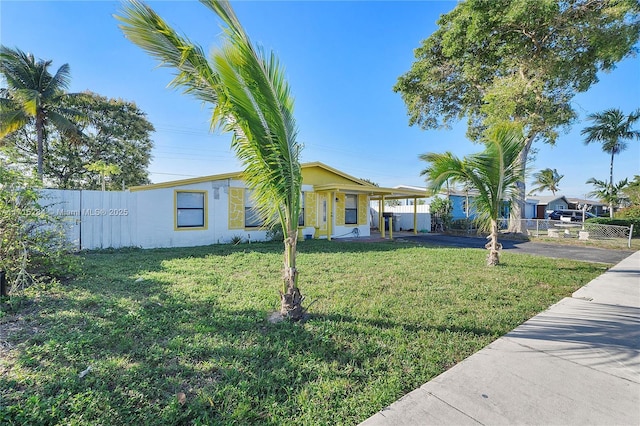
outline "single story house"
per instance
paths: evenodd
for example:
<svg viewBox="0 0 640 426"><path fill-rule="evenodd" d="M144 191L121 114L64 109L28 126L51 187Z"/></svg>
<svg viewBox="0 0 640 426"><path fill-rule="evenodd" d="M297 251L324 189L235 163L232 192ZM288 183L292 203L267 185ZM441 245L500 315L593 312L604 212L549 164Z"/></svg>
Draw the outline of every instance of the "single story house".
<svg viewBox="0 0 640 426"><path fill-rule="evenodd" d="M569 203L568 199L564 196L554 195L549 196L535 196L534 200L536 205L536 213L534 218L540 219L544 219L548 218L549 212L556 210L564 210L569 209Z"/></svg>
<svg viewBox="0 0 640 426"><path fill-rule="evenodd" d="M535 218L542 219L548 218L549 212L556 210L582 210L586 205L586 211L587 211L597 216L604 216L608 214L608 206L605 204L597 201L577 198L568 198L564 196L556 195L551 195L549 196L536 196L531 201L535 202L536 206L536 213Z"/></svg>
<svg viewBox="0 0 640 426"><path fill-rule="evenodd" d="M254 209L254 202L240 172L235 172L133 187L124 192L74 191L49 190L47 194L55 199L49 203L54 212L69 217L70 237L80 249L132 246L147 248L194 246L228 242L238 237L248 241L266 240L268 231ZM299 221L299 238L324 238L328 239L353 236L369 236L372 221L369 207L370 201L377 201L382 207L386 199L424 198L424 191L377 187L319 162L301 164L303 180L301 197L302 209ZM413 219L417 222L417 211Z"/></svg>
<svg viewBox="0 0 640 426"><path fill-rule="evenodd" d="M477 192L473 190L467 191L451 190L447 193L440 194L443 197L448 197L452 205L452 220L469 219L475 219L476 213L473 207L473 199ZM527 218L533 218L535 213L535 200L526 199L524 217ZM501 207L500 218L509 218L510 212L510 201L504 200Z"/></svg>
<svg viewBox="0 0 640 426"><path fill-rule="evenodd" d="M609 207L607 204L597 201L587 199L575 198L567 198L569 205L568 209L581 210L586 206L586 211L590 212L596 216L609 216Z"/></svg>

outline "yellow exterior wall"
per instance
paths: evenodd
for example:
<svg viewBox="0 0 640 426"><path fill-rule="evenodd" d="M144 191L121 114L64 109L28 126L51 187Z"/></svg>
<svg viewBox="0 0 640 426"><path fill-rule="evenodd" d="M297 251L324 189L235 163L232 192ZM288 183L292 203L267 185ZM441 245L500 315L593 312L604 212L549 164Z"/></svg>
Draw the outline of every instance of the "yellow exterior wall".
<svg viewBox="0 0 640 426"><path fill-rule="evenodd" d="M345 193L336 193L335 216L336 226L345 225Z"/></svg>
<svg viewBox="0 0 640 426"><path fill-rule="evenodd" d="M316 193L312 192L305 192L305 205L304 220L305 226L317 226L317 216L318 212L317 207L317 200Z"/></svg>
<svg viewBox="0 0 640 426"><path fill-rule="evenodd" d="M358 194L358 225L366 225L368 218L368 196L363 194Z"/></svg>
<svg viewBox="0 0 640 426"><path fill-rule="evenodd" d="M302 169L303 181L304 184L313 185L342 184L354 184L353 180L347 178L320 167L309 167Z"/></svg>
<svg viewBox="0 0 640 426"><path fill-rule="evenodd" d="M240 188L230 187L229 190L229 229L244 229L245 219L244 215L245 211L244 206L244 188Z"/></svg>

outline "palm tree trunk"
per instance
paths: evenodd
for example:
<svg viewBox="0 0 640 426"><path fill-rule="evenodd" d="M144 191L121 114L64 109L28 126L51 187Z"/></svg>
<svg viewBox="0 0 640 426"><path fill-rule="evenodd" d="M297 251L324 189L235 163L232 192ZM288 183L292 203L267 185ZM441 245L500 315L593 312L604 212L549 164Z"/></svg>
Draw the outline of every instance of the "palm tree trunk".
<svg viewBox="0 0 640 426"><path fill-rule="evenodd" d="M284 258L284 276L283 291L281 291L281 315L295 321L302 319L304 312L302 305L304 298L297 286L297 282L298 272L296 266L297 242L297 230L289 229L284 242L285 247Z"/></svg>
<svg viewBox="0 0 640 426"><path fill-rule="evenodd" d="M38 177L41 182L43 181L43 157L44 135L44 119L41 112L36 115L36 121L37 143L37 171Z"/></svg>
<svg viewBox="0 0 640 426"><path fill-rule="evenodd" d="M611 156L610 169L609 195L609 206L610 218L614 218L613 201L613 166L614 160L615 150L612 150Z"/></svg>
<svg viewBox="0 0 640 426"><path fill-rule="evenodd" d="M497 220L491 218L491 225L490 240L487 246L489 250L487 261L487 266L495 266L499 264L499 251L500 245L498 242L498 229Z"/></svg>

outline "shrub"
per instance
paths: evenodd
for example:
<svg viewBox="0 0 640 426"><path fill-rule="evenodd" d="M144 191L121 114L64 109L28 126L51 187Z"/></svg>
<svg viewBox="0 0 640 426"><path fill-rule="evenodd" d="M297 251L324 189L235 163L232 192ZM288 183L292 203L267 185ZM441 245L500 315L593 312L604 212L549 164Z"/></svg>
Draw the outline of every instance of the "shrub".
<svg viewBox="0 0 640 426"><path fill-rule="evenodd" d="M431 202L430 206L430 210L432 217L436 220L440 219L446 230L450 227L452 218L452 213L453 207L451 201L447 198L441 198L436 196Z"/></svg>
<svg viewBox="0 0 640 426"><path fill-rule="evenodd" d="M634 205L620 210L614 214L614 218L619 219L640 219L640 205Z"/></svg>
<svg viewBox="0 0 640 426"><path fill-rule="evenodd" d="M475 224L473 220L472 219L468 219L464 218L466 219L457 219L452 221L450 227L451 229L456 230L465 230L475 229Z"/></svg>
<svg viewBox="0 0 640 426"><path fill-rule="evenodd" d="M230 240L230 244L236 245L240 244L244 242L244 237L241 235L233 235Z"/></svg>
<svg viewBox="0 0 640 426"><path fill-rule="evenodd" d="M281 242L284 238L284 234L282 229L282 225L279 223L275 223L271 228L267 230L266 235L266 240L269 241L277 241Z"/></svg>
<svg viewBox="0 0 640 426"><path fill-rule="evenodd" d="M71 254L71 247L66 237L61 219L47 212L38 202L40 195L38 191L39 181L29 177L18 171L11 169L0 159L0 269L6 271L10 295L37 281L45 281L70 277L76 273L79 267L79 260Z"/></svg>

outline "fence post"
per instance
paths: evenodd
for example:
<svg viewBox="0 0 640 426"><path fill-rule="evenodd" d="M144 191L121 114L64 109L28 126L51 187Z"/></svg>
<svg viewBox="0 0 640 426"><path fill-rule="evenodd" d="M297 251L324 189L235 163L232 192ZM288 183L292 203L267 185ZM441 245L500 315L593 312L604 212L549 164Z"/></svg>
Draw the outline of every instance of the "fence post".
<svg viewBox="0 0 640 426"><path fill-rule="evenodd" d="M634 224L630 224L629 236L628 241L628 248L631 248L631 241L633 232L633 228Z"/></svg>

